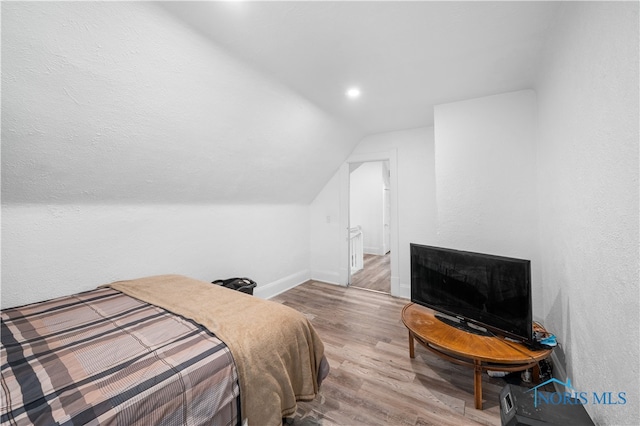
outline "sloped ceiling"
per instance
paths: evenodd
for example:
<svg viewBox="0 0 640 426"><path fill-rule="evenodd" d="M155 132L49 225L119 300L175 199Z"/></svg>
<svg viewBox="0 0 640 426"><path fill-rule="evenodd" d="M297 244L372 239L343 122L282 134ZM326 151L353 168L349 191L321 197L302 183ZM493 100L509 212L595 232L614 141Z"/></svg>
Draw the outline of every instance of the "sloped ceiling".
<svg viewBox="0 0 640 426"><path fill-rule="evenodd" d="M561 2L498 1L363 1L241 2L163 2L161 6L243 61L286 84L314 103L357 126L368 134L433 125L433 105L532 87L547 29L554 18ZM351 85L360 86L363 95L355 102L346 99L343 94Z"/></svg>
<svg viewBox="0 0 640 426"><path fill-rule="evenodd" d="M197 203L246 204L253 203L309 203L357 143L362 133L273 79L246 66L154 4L143 2L2 2L2 202L66 204L93 203Z"/></svg>
<svg viewBox="0 0 640 426"><path fill-rule="evenodd" d="M556 6L546 2L464 2L126 2L2 2L2 203L309 203L365 134L431 125L433 104L532 87L539 51ZM352 83L360 86L364 95L355 101L344 98L344 92Z"/></svg>

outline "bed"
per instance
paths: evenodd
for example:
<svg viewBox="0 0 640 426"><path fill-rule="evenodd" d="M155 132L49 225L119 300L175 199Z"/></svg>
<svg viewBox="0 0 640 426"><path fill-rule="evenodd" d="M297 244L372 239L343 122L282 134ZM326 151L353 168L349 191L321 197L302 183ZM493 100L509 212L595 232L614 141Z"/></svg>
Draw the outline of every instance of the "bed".
<svg viewBox="0 0 640 426"><path fill-rule="evenodd" d="M163 275L113 283L80 294L5 310L1 314L2 362L0 419L2 424L91 424L146 425L150 424L281 425L282 419L295 413L297 401L314 399L329 369L322 342L307 318L293 309L219 286L178 275Z"/></svg>

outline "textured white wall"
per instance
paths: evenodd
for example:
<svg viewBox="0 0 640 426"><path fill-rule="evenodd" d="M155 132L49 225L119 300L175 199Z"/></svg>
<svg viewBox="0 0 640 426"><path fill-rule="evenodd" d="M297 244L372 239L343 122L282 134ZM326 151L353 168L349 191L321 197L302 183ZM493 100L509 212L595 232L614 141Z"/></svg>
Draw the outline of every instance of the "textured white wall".
<svg viewBox="0 0 640 426"><path fill-rule="evenodd" d="M520 256L531 254L536 236L535 151L534 145L535 115L535 94L531 91L521 91L435 106L435 158L437 182L438 228L441 241L455 248L477 251L488 250L500 254Z"/></svg>
<svg viewBox="0 0 640 426"><path fill-rule="evenodd" d="M177 273L208 281L220 278L247 276L259 282L255 295L266 297L309 279L309 208L305 206L282 205L278 206L250 205L220 206L190 205L160 205L89 205L77 206L11 205L2 207L2 308L14 306L91 289L112 281L159 274Z"/></svg>
<svg viewBox="0 0 640 426"><path fill-rule="evenodd" d="M238 61L212 42L151 2L2 2L2 202L39 203L259 203L309 203L356 144L361 136L288 88Z"/></svg>
<svg viewBox="0 0 640 426"><path fill-rule="evenodd" d="M363 232L363 245L364 253L383 255L383 187L384 183L383 178L383 162L369 162L364 163L350 174L350 227L361 225Z"/></svg>
<svg viewBox="0 0 640 426"><path fill-rule="evenodd" d="M503 94L436 106L435 111L435 158L437 189L438 229L438 245L451 248L532 260L533 302L534 318L542 309L542 292L538 278L539 264L537 238L537 199L535 173L535 154L536 108L535 93L529 90Z"/></svg>
<svg viewBox="0 0 640 426"><path fill-rule="evenodd" d="M340 245L345 234L340 228L340 182L338 171L327 183L310 205L310 265L312 278L335 284L347 284L341 281L340 272Z"/></svg>
<svg viewBox="0 0 640 426"><path fill-rule="evenodd" d="M88 289L111 280L156 273L179 272L207 280L232 275L249 275L260 283L258 294L267 296L308 278L309 258L308 207L299 207L311 201L359 140L356 133L289 89L249 68L159 7L146 2L2 2L2 307Z"/></svg>
<svg viewBox="0 0 640 426"><path fill-rule="evenodd" d="M538 85L540 139L537 152L540 201L540 240L545 322L557 335L566 359L566 373L576 390L588 392L627 392L627 405L587 405L588 410L598 425L637 425L640 414L639 283L639 79L639 19L637 2L587 2L565 4L549 37Z"/></svg>

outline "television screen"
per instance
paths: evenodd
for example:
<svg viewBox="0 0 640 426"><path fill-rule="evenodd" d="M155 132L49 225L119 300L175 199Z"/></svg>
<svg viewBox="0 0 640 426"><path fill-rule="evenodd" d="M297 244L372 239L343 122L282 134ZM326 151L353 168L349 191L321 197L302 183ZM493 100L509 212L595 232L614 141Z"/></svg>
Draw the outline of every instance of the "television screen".
<svg viewBox="0 0 640 426"><path fill-rule="evenodd" d="M530 261L526 260L415 244L411 244L411 301L440 312L482 326L495 333L525 341L532 341L532 317L531 294Z"/></svg>

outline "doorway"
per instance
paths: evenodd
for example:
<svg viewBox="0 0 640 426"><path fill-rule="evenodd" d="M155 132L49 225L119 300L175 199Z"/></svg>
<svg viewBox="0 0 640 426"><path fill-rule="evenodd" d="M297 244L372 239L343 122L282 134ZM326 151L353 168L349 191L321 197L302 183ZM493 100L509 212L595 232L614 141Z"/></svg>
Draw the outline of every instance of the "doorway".
<svg viewBox="0 0 640 426"><path fill-rule="evenodd" d="M390 212L389 216L390 228L390 260L391 282L391 296L402 297L399 276L399 253L398 192L398 180L397 149L393 148L386 151L353 153L340 168L339 174L340 186L339 197L340 213L339 225L344 233L339 246L339 282L348 286L351 278L350 265L350 257L349 236L350 232L349 219L349 193L351 164L375 161L389 161L390 189L389 193L390 203Z"/></svg>
<svg viewBox="0 0 640 426"><path fill-rule="evenodd" d="M349 284L354 287L387 293L391 293L391 248L390 240L391 200L390 167L389 160L349 163L349 220L350 242L349 246L350 266Z"/></svg>

